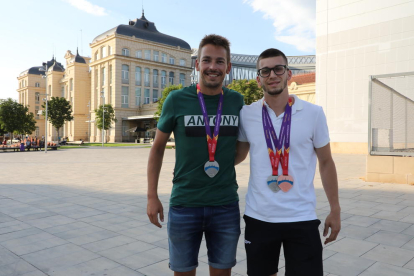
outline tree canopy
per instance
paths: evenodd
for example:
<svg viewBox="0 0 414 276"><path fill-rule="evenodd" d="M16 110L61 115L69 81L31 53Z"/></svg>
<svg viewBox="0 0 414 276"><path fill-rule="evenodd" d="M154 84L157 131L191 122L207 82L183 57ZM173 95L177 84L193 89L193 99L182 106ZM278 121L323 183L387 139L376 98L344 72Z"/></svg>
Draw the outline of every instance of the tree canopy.
<svg viewBox="0 0 414 276"><path fill-rule="evenodd" d="M154 114L154 118L158 121L159 117L161 116L162 110L163 105L165 100L171 91L178 90L183 88L182 84L178 84L180 85L170 85L165 87L162 92L162 96L160 100L158 102L157 110Z"/></svg>
<svg viewBox="0 0 414 276"><path fill-rule="evenodd" d="M236 91L243 95L245 104L248 105L254 102L255 102L263 97L263 92L261 88L258 85L256 80L248 80L245 79L241 80L233 80L233 82L232 83L228 85L228 88Z"/></svg>
<svg viewBox="0 0 414 276"><path fill-rule="evenodd" d="M99 108L95 109L95 116L96 114L95 120L97 128L101 130L104 128L106 130L110 129L113 123L117 122L114 109L111 104L106 104L104 105L105 109L104 122L105 125L103 127L103 106L101 105L100 104Z"/></svg>
<svg viewBox="0 0 414 276"><path fill-rule="evenodd" d="M51 98L48 102L48 119L51 123L56 129L59 136L59 129L63 126L66 121L70 121L73 120L71 103L64 98L62 97L51 97ZM43 111L43 115L45 115L46 103L42 104Z"/></svg>
<svg viewBox="0 0 414 276"><path fill-rule="evenodd" d="M34 118L34 114L29 111L28 107L16 102L10 98L0 104L0 128L3 132L30 134L36 129L36 122Z"/></svg>

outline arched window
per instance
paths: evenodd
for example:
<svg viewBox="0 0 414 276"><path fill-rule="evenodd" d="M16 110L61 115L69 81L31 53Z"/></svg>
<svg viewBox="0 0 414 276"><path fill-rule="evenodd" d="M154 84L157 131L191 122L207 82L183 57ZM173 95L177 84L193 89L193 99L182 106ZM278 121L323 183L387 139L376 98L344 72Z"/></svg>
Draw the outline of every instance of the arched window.
<svg viewBox="0 0 414 276"><path fill-rule="evenodd" d="M158 87L158 71L159 70L155 69L153 71L153 87Z"/></svg>
<svg viewBox="0 0 414 276"><path fill-rule="evenodd" d="M129 56L130 54L129 53L129 49L125 48L123 48L122 51L122 55L125 56Z"/></svg>
<svg viewBox="0 0 414 276"><path fill-rule="evenodd" d="M129 66L125 64L123 64L122 67L122 83L129 83Z"/></svg>
<svg viewBox="0 0 414 276"><path fill-rule="evenodd" d="M40 93L39 92L35 92L35 103L38 104L39 104L40 98Z"/></svg>
<svg viewBox="0 0 414 276"><path fill-rule="evenodd" d="M95 53L95 61L99 59L99 53L97 50Z"/></svg>
<svg viewBox="0 0 414 276"><path fill-rule="evenodd" d="M104 46L102 47L101 48L101 57L104 58L107 56L106 53L106 47Z"/></svg>
<svg viewBox="0 0 414 276"><path fill-rule="evenodd" d="M185 85L185 74L184 73L180 73L180 85L181 83L184 88Z"/></svg>

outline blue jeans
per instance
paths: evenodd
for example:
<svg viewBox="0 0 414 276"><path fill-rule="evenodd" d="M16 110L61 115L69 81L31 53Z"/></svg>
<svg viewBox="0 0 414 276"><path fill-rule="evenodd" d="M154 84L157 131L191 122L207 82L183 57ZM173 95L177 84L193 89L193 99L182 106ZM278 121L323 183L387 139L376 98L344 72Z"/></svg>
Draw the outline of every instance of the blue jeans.
<svg viewBox="0 0 414 276"><path fill-rule="evenodd" d="M240 234L240 214L238 201L227 205L202 207L193 207L171 206L169 210L168 226L170 266L171 270L178 272L186 272L195 269L198 265L198 255L201 242L204 233L207 245L209 265L217 269L225 269L232 268L236 263L236 255L237 245Z"/></svg>

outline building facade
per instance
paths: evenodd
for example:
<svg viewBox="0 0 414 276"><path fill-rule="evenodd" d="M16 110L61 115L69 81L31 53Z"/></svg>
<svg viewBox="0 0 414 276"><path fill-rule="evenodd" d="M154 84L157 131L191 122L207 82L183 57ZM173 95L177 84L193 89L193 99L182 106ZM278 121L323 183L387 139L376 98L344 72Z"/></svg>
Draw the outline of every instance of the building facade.
<svg viewBox="0 0 414 276"><path fill-rule="evenodd" d="M117 122L112 125L111 129L105 132L105 140L109 142L134 141L134 139L150 135L146 130L157 127L154 116L162 91L167 85L174 84L190 85L191 63L191 46L183 40L158 32L154 23L147 20L143 13L141 18L129 21L128 25L120 25L109 30L98 36L90 43L92 58L80 56L78 52L74 55L70 50L65 54L66 68L54 58L41 66L33 67L21 73L18 78L19 86L18 90L20 103L29 106L29 111L34 113L37 123L36 134L31 135L41 136L45 134L44 116L38 115L46 93L45 87L47 82L49 97L64 97L71 102L74 120L67 122L59 133L48 123L48 139L56 141L60 137L67 137L71 141L80 139L92 142L102 142L102 133L96 126L95 110L104 104L111 104L114 108Z"/></svg>

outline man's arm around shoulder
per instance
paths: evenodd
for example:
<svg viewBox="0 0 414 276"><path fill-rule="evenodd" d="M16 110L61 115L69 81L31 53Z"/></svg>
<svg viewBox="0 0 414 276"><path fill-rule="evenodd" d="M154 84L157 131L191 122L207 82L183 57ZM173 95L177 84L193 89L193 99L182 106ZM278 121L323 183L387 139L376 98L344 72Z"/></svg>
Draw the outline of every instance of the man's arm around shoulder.
<svg viewBox="0 0 414 276"><path fill-rule="evenodd" d="M247 142L245 142L237 141L236 149L235 164L236 165L237 165L243 161L244 161L247 156L248 153L250 148L250 144Z"/></svg>
<svg viewBox="0 0 414 276"><path fill-rule="evenodd" d="M147 214L151 222L158 227L162 227L158 219L158 215L162 223L164 220L164 215L162 203L159 201L157 190L159 177L166 145L171 133L165 133L157 129L156 136L149 155L147 170L148 189L147 192Z"/></svg>
<svg viewBox="0 0 414 276"><path fill-rule="evenodd" d="M339 199L338 190L338 183L336 169L335 164L332 158L329 142L326 146L319 148L315 149L318 159L319 163L319 167L322 183L330 205L331 210L325 221L325 225L323 235L325 238L329 232L329 228L331 228L331 232L328 238L326 238L325 243L326 244L335 240L336 239L341 228L340 211Z"/></svg>

